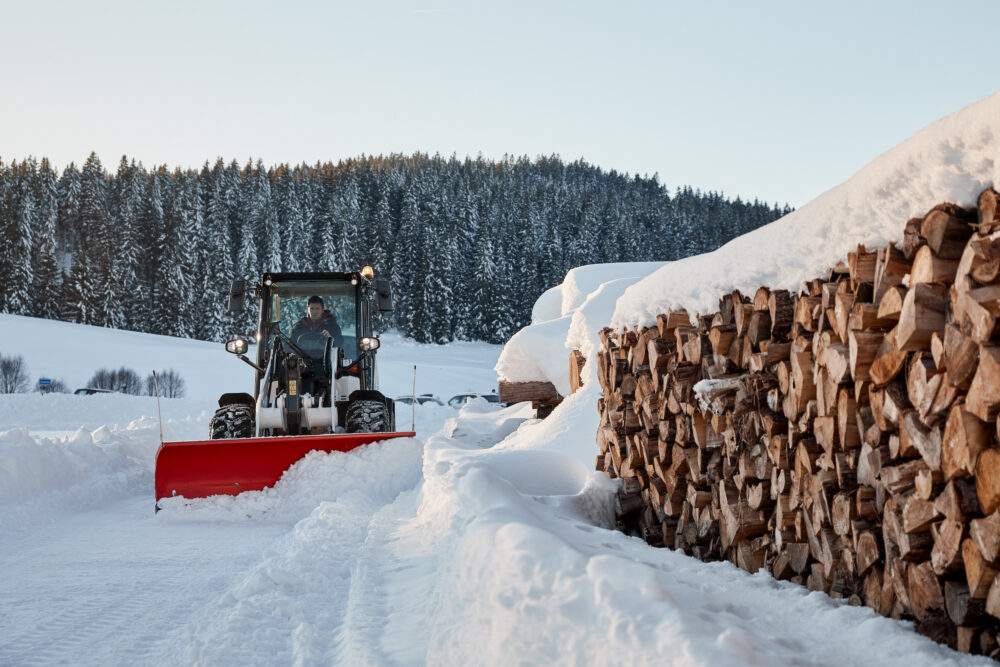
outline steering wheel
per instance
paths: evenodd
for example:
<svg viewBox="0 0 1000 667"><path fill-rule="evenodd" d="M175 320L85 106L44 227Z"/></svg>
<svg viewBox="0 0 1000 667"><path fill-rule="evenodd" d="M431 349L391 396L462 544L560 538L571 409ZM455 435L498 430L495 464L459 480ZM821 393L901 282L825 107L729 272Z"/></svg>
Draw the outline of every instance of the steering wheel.
<svg viewBox="0 0 1000 667"><path fill-rule="evenodd" d="M310 357L314 359L321 359L325 356L327 343L332 342L330 337L318 332L305 332L296 337L295 344Z"/></svg>

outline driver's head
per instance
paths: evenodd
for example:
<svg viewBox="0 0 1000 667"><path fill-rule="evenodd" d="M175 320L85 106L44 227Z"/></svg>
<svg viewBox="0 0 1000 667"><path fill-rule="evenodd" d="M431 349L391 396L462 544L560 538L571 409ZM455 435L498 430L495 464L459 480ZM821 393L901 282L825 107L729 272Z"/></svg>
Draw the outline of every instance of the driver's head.
<svg viewBox="0 0 1000 667"><path fill-rule="evenodd" d="M319 320L321 317L324 310L324 305L322 299L318 296L311 296L308 300L307 304L309 317L314 320Z"/></svg>

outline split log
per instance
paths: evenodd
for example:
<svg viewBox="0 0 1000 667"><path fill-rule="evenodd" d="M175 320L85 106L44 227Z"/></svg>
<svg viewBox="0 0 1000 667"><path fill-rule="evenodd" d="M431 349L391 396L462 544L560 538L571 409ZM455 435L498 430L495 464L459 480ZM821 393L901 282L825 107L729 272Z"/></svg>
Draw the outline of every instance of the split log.
<svg viewBox="0 0 1000 667"><path fill-rule="evenodd" d="M949 324L944 331L944 356L947 361L947 377L949 385L964 389L968 389L978 366L979 356L979 345L963 333L959 327L953 324Z"/></svg>
<svg viewBox="0 0 1000 667"><path fill-rule="evenodd" d="M1000 348L991 346L980 345L979 364L969 388L968 397L965 405L967 410L984 421L991 422L995 420L1000 412Z"/></svg>
<svg viewBox="0 0 1000 667"><path fill-rule="evenodd" d="M904 257L908 259L912 259L921 246L926 243L920 233L922 222L922 218L912 218L905 223L903 239L903 249Z"/></svg>
<svg viewBox="0 0 1000 667"><path fill-rule="evenodd" d="M921 223L920 234L926 241L927 245L937 256L947 259L959 259L973 230L969 223L971 217L969 213L952 204L944 204L933 207L925 216Z"/></svg>
<svg viewBox="0 0 1000 667"><path fill-rule="evenodd" d="M965 525L956 520L946 519L932 527L931 531L934 542L931 555L931 564L935 573L941 576L948 574L953 574L964 570L961 547L965 534Z"/></svg>
<svg viewBox="0 0 1000 667"><path fill-rule="evenodd" d="M974 482L967 479L955 479L947 483L943 491L935 500L935 506L944 517L964 524L969 516L979 513L980 508Z"/></svg>
<svg viewBox="0 0 1000 667"><path fill-rule="evenodd" d="M768 307L771 324L771 338L777 340L786 339L794 321L794 306L788 290L775 290L769 293L768 302Z"/></svg>
<svg viewBox="0 0 1000 667"><path fill-rule="evenodd" d="M941 285L921 283L912 287L906 294L896 331L896 345L899 350L915 350L925 348L929 346L931 336L934 332L943 330L946 323L946 314L948 302L948 289Z"/></svg>
<svg viewBox="0 0 1000 667"><path fill-rule="evenodd" d="M962 556L966 574L966 580L968 584L970 597L977 599L985 599L989 593L994 578L999 571L984 560L975 543L970 537L962 541Z"/></svg>
<svg viewBox="0 0 1000 667"><path fill-rule="evenodd" d="M979 232L982 234L987 234L1000 229L1000 195L993 187L985 189L978 199L978 218Z"/></svg>
<svg viewBox="0 0 1000 667"><path fill-rule="evenodd" d="M966 410L964 404L959 404L952 407L945 428L941 445L941 468L947 481L961 476L972 475L980 452L988 446L990 435L985 422Z"/></svg>
<svg viewBox="0 0 1000 667"><path fill-rule="evenodd" d="M869 368L869 378L875 385L880 387L886 385L899 375L905 365L907 357L907 352L898 348L895 329L884 337L873 361Z"/></svg>
<svg viewBox="0 0 1000 667"><path fill-rule="evenodd" d="M901 313L906 294L908 290L905 286L899 285L888 288L881 296L878 304L877 317L882 320L898 320Z"/></svg>
<svg viewBox="0 0 1000 667"><path fill-rule="evenodd" d="M571 393L575 393L583 384L581 376L582 370L586 360L581 351L573 349L570 354L569 367L569 376Z"/></svg>
<svg viewBox="0 0 1000 667"><path fill-rule="evenodd" d="M993 513L1000 505L1000 450L994 449L987 449L982 451L977 459L975 469L975 484L977 496L983 512L987 514Z"/></svg>
<svg viewBox="0 0 1000 667"><path fill-rule="evenodd" d="M995 512L984 518L972 520L969 525L969 535L974 541L984 559L992 565L1000 565L1000 513Z"/></svg>
<svg viewBox="0 0 1000 667"><path fill-rule="evenodd" d="M927 283L949 284L954 282L959 263L958 259L945 259L934 253L929 245L921 247L914 259L910 276L910 287Z"/></svg>
<svg viewBox="0 0 1000 667"><path fill-rule="evenodd" d="M913 612L918 620L926 620L929 616L945 612L945 605L944 594L940 583L929 562L923 562L909 567L907 571L909 598Z"/></svg>
<svg viewBox="0 0 1000 667"><path fill-rule="evenodd" d="M978 625L987 620L985 600L971 598L967 582L949 580L944 583L945 606L949 617L956 625Z"/></svg>

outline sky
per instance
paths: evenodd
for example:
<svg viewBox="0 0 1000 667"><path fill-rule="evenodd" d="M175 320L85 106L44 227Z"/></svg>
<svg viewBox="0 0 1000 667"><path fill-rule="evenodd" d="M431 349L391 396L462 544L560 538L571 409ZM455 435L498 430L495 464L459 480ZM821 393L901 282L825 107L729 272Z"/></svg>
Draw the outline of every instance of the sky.
<svg viewBox="0 0 1000 667"><path fill-rule="evenodd" d="M800 207L931 122L996 92L1000 55L993 32L1000 6L990 1L941 1L607 2L460 2L453 0L355 2L55 1L0 0L0 36L6 57L0 71L0 160L49 157L60 168L95 151L110 170L124 154L149 166L198 167L206 161L261 159L266 164L332 161L361 155L422 152L497 159L506 154L581 159L607 170L653 176L670 189L683 185Z"/></svg>

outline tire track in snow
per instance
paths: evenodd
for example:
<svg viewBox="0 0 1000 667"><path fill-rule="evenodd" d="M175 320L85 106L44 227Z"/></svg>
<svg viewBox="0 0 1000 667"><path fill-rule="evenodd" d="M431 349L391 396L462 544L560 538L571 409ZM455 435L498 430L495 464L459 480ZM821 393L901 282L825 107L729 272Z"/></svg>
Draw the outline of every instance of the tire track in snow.
<svg viewBox="0 0 1000 667"><path fill-rule="evenodd" d="M424 662L426 644L413 639L426 637L426 609L414 609L414 601L426 602L431 591L428 577L432 572L418 542L411 539L407 529L415 519L420 496L418 489L403 494L372 517L351 574L340 644L336 648L334 661L343 664L407 664Z"/></svg>

